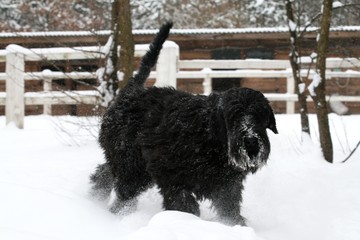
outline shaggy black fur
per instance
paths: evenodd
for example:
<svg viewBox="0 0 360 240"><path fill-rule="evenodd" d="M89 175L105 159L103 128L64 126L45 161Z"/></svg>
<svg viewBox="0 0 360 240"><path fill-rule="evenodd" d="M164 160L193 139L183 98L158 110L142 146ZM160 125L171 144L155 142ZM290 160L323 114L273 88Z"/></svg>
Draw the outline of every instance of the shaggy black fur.
<svg viewBox="0 0 360 240"><path fill-rule="evenodd" d="M132 205L139 194L154 184L158 186L163 197L163 207L167 210L177 210L200 215L198 200L210 199L222 220L229 224L244 224L244 220L240 213L241 194L244 180L247 174L253 172L266 163L270 152L270 144L266 133L267 128L277 133L274 115L268 101L260 92L245 88L234 88L222 93L214 93L209 96L194 95L171 88L161 88L153 87L145 89L143 85L151 69L155 64L163 43L168 36L172 23L166 23L160 30L143 59L138 73L118 95L103 117L99 140L105 154L106 162L99 166L91 178L94 194L99 194L103 199L108 197L113 187L117 197L110 209L114 214Z"/></svg>

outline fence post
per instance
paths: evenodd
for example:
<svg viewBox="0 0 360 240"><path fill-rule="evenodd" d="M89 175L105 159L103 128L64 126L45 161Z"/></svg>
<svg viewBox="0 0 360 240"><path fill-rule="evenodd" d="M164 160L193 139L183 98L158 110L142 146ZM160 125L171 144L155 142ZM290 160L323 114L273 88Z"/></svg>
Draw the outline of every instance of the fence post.
<svg viewBox="0 0 360 240"><path fill-rule="evenodd" d="M44 77L43 81L43 90L46 92L51 92L52 90L52 78L46 77ZM44 104L43 107L43 113L46 115L51 115L52 109L52 105L50 104ZM46 69L42 71L44 74L51 73L51 70Z"/></svg>
<svg viewBox="0 0 360 240"><path fill-rule="evenodd" d="M205 73L206 75L205 79L204 77L203 85L204 91L203 90L204 94L205 95L210 95L212 91L212 79L209 74L206 74L207 73L211 72L211 69L209 68L205 68L201 70L203 71L201 72Z"/></svg>
<svg viewBox="0 0 360 240"><path fill-rule="evenodd" d="M179 46L175 43L171 41L166 41L163 46L163 48L160 53L158 61L156 67L157 75L156 79L155 86L161 87L166 86L171 86L175 88L177 88L177 81L176 76L177 70L177 66L179 55Z"/></svg>
<svg viewBox="0 0 360 240"><path fill-rule="evenodd" d="M285 70L288 72L289 72L287 78L287 94L294 94L295 92L295 82L294 78L292 74L292 70L290 69ZM286 103L286 113L289 114L294 114L295 112L295 103L296 102L287 100Z"/></svg>
<svg viewBox="0 0 360 240"><path fill-rule="evenodd" d="M16 45L10 45L6 47L7 52L6 55L6 108L5 112L6 116L6 125L13 121L18 128L23 129L24 125L25 106L24 95L24 78L25 62L25 58L24 53L18 50Z"/></svg>

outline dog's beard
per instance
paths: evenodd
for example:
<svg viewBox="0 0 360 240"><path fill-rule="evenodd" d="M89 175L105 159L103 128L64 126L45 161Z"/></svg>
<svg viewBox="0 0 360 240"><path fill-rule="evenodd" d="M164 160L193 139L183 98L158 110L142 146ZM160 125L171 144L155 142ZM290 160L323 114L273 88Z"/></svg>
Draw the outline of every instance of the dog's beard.
<svg viewBox="0 0 360 240"><path fill-rule="evenodd" d="M252 171L261 168L266 163L267 157L266 151L264 147L260 145L258 154L256 156L252 156L250 157L245 148L246 147L241 147L238 149L233 153L229 151L229 164L238 169L244 171L248 171L248 170Z"/></svg>
<svg viewBox="0 0 360 240"><path fill-rule="evenodd" d="M261 139L256 133L250 131L245 135L248 137L250 136L256 139L258 144L257 147L258 151L255 155L250 153L249 152L244 143L244 137L240 135L241 137L231 136L228 141L228 150L229 164L234 167L242 171L251 171L253 172L265 165L269 154L269 149L266 145L265 140Z"/></svg>

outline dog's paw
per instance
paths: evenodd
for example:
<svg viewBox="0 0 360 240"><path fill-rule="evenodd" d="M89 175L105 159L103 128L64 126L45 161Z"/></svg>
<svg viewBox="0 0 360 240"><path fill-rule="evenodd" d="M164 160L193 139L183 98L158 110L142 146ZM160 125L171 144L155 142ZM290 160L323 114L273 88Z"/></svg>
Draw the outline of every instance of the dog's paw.
<svg viewBox="0 0 360 240"><path fill-rule="evenodd" d="M116 215L127 215L131 213L136 211L137 206L136 201L125 201L127 202L120 201L116 199L110 206L109 209L110 212Z"/></svg>
<svg viewBox="0 0 360 240"><path fill-rule="evenodd" d="M235 218L227 218L223 217L220 219L220 223L221 222L226 225L232 226L239 225L246 227L247 226L246 221L246 219L240 215Z"/></svg>

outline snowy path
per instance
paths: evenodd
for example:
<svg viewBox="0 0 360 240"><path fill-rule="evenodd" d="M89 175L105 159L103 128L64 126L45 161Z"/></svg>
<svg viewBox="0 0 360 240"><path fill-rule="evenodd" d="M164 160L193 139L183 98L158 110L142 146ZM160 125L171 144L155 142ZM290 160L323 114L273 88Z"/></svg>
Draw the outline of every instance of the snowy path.
<svg viewBox="0 0 360 240"><path fill-rule="evenodd" d="M322 158L317 144L306 138L301 142L297 115L277 115L279 135L269 134L272 145L272 154L268 165L247 180L244 195L243 214L248 220L249 227L228 227L216 222L215 215L209 208L209 202L201 204L202 216L198 218L189 214L177 212L162 212L161 207L161 198L154 188L141 195L137 212L125 217L111 215L103 205L95 202L88 197L88 176L103 158L94 136L72 124L77 118L36 116L25 118L25 130L18 130L12 126L5 127L5 118L0 116L0 195L0 239L13 240L33 240L53 239L60 240L83 239L154 239L158 240L177 239L185 240L196 239L225 239L312 240L324 239L331 240L354 240L360 237L360 151L356 152L347 164L327 164ZM342 160L360 139L360 116L339 117L331 114L331 122L336 160ZM316 121L312 115L311 126L316 126ZM316 132L312 141L317 142Z"/></svg>

